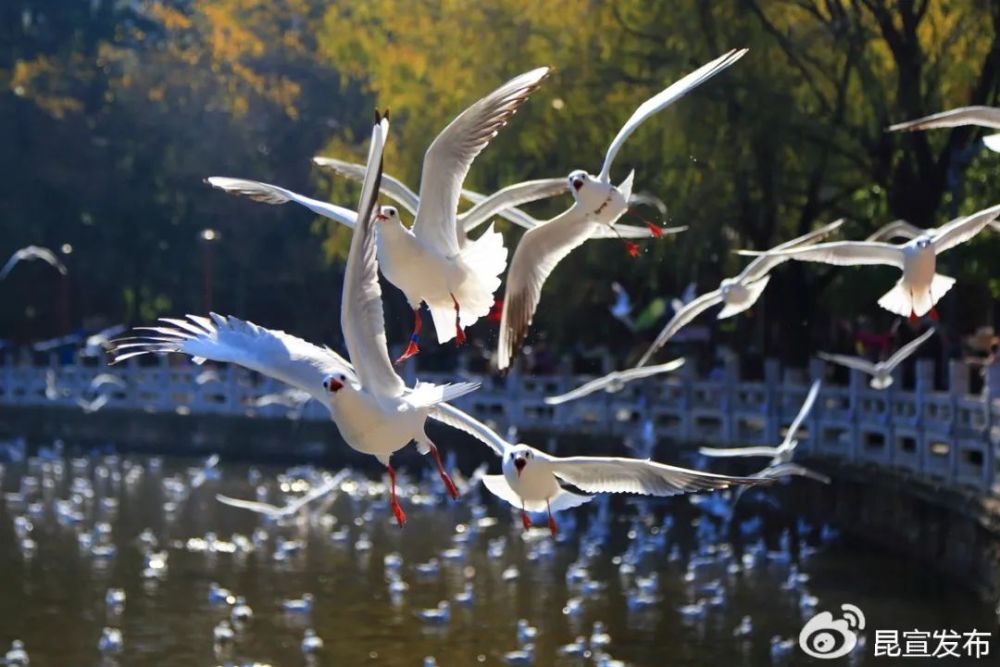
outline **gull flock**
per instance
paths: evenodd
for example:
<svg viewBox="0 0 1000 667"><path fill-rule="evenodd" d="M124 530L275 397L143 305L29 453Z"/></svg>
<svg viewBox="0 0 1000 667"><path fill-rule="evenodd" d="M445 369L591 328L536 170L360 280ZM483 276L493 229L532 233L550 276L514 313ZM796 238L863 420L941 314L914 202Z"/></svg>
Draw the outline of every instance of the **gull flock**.
<svg viewBox="0 0 1000 667"><path fill-rule="evenodd" d="M611 141L597 174L574 168L568 176L513 184L488 197L462 188L473 162L549 75L545 66L515 77L464 110L432 141L425 154L419 192L383 172L383 153L390 136L389 116L376 113L364 166L332 158L316 158L316 164L362 183L359 200L353 209L320 201L271 184L229 177L207 178L212 187L273 205L295 203L353 229L342 291L341 325L347 356L284 332L216 313L167 318L109 343L113 363L148 354L184 354L199 364L209 361L236 364L287 384L298 402L311 398L325 405L348 447L376 458L388 474L388 505L398 526L407 524L391 456L413 442L421 454L430 455L446 493L455 500L461 493L425 426L433 420L473 436L499 458L501 474L476 474L473 480L520 512L525 531L532 529L531 513L544 513L550 534L559 535L556 513L589 502L599 494L675 495L735 488L737 497L748 488L796 474L827 483L830 479L793 463L796 431L817 399L821 387L816 382L780 446L737 450L702 449L707 457L758 456L772 459L760 472L746 476L722 475L636 458L604 456L555 456L534 445L513 442L450 403L478 389L478 383L457 380L447 384L405 383L396 366L420 352L423 331L422 308L427 306L438 344L465 342L465 330L491 311L506 273L495 362L499 373L511 368L529 332L548 278L574 249L591 239L620 239L632 255L637 251L636 240L661 238L687 229L618 223L642 197L633 194L634 171L614 184L611 171L620 148L642 123L738 62L747 52L746 48L728 52L688 74L639 106ZM754 306L766 288L772 271L789 260L844 265L890 265L903 274L877 304L903 317L936 319L935 305L956 281L935 271L937 256L997 224L999 205L930 230L900 224L864 241L823 241L840 228L840 220L763 252L742 251L754 257L744 269L711 292L685 299L634 369L622 370L546 401L556 406L597 391L619 391L626 383L677 369L684 360L646 366L675 334L707 310L721 304L718 320L735 316ZM390 359L378 272L403 292L413 312L413 331L400 358ZM277 524L297 519L315 502L335 495L347 478L336 476L283 506L219 495L218 502L259 513ZM890 386L893 370L935 332L933 327L878 365L847 357L823 354L824 359L872 374L876 390ZM998 110L972 107L893 126L891 130L912 130L971 123L999 127ZM550 220L539 221L518 209L522 204L569 193L574 204ZM472 236L495 215L526 228L512 255L494 225ZM48 250L31 247L17 252L0 272L2 280L22 260L42 259L65 275L66 269ZM253 610L236 599L231 620L216 627L216 641L229 642L234 624L246 622ZM532 664L531 626L517 629L523 648L507 660L510 664ZM421 612L426 623L447 622L451 606L444 600L439 607ZM101 639L102 651L120 651L121 635L109 630ZM322 651L322 640L310 631L303 638L304 653ZM414 217L408 228L396 207L378 203L383 194ZM311 609L312 597L288 601L289 611ZM588 643L601 645L601 630L597 627ZM202 480L216 467L213 462L200 472ZM883 241L894 236L906 239L901 245ZM462 199L474 205L460 214ZM996 134L986 142L996 150Z"/></svg>

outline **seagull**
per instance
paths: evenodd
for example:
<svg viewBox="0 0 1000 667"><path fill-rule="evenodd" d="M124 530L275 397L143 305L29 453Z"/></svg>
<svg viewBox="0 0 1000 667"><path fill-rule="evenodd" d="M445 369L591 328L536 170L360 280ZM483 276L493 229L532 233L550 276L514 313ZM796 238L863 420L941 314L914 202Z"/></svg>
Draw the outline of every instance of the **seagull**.
<svg viewBox="0 0 1000 667"><path fill-rule="evenodd" d="M301 643L301 649L304 654L309 655L319 652L324 648L324 642L311 627L305 630L303 639Z"/></svg>
<svg viewBox="0 0 1000 667"><path fill-rule="evenodd" d="M682 357L659 365L634 368L622 371L616 371L602 377L586 383L569 392L556 396L545 398L545 404L550 405L558 405L581 398L600 390L610 393L620 392L628 382L661 374L672 372L680 368L686 362Z"/></svg>
<svg viewBox="0 0 1000 667"><path fill-rule="evenodd" d="M761 253L736 276L722 281L718 289L704 294L684 304L673 316L638 362L637 367L643 367L655 353L685 326L711 307L720 304L724 306L717 316L719 320L728 318L747 310L757 302L770 280L770 271L780 263L787 261L787 257L773 253L790 248L807 247L835 231L843 224L843 220L838 220L825 226L781 244L766 253Z"/></svg>
<svg viewBox="0 0 1000 667"><path fill-rule="evenodd" d="M421 194L412 229L405 227L395 207L383 207L378 217L378 261L386 278L403 292L414 313L414 328L408 345L397 364L419 352L419 336L422 329L421 304L426 303L433 319L439 343L444 343L454 338L457 345L465 341L464 329L489 313L507 263L507 252L502 235L491 227L476 240L470 240L459 226L457 210L462 184L474 160L548 75L548 67L542 67L516 77L468 108L451 122L426 151L422 173ZM214 186L270 203L297 202L320 214L351 226L354 218L340 210L274 186L246 181L212 178L207 181Z"/></svg>
<svg viewBox="0 0 1000 667"><path fill-rule="evenodd" d="M60 274L64 276L68 274L67 268L56 256L52 251L47 248L31 245L16 251L8 260L0 271L0 280L5 279L11 272L17 264L24 261L42 260L57 270Z"/></svg>
<svg viewBox="0 0 1000 667"><path fill-rule="evenodd" d="M593 236L598 228L614 229L615 222L627 211L634 175L632 171L618 187L611 183L611 165L624 142L644 121L705 81L732 65L746 53L746 48L729 52L687 75L639 106L611 142L597 178L582 170L573 170L567 180L575 203L566 211L545 223L528 230L521 238L510 264L500 328L497 361L498 370L503 371L509 367L511 360L524 341L541 297L541 292L547 278L563 258ZM639 250L632 244L629 254L636 254Z"/></svg>
<svg viewBox="0 0 1000 667"><path fill-rule="evenodd" d="M388 129L388 119L380 119L373 129L366 180L359 204L358 228L352 239L343 286L341 324L349 354L356 367L332 350L318 347L280 331L272 331L234 318L211 314L211 318L161 319L168 326L146 327L151 333L133 342L117 342L114 363L140 354L178 352L191 355L197 363L206 359L239 364L307 392L327 406L344 440L355 450L375 456L386 468L390 477L390 506L400 527L407 519L396 497L396 473L390 462L391 455L414 440L422 454L433 453L440 477L453 499L458 493L443 467L439 452L423 428L427 417L434 404L458 398L478 388L478 383L439 385L418 382L413 389L408 389L389 361L375 247L375 222L383 213L374 215L385 135Z"/></svg>
<svg viewBox="0 0 1000 667"><path fill-rule="evenodd" d="M909 240L916 238L922 235L930 233L930 230L919 227L905 220L900 219L889 223L881 227L864 240L867 241L886 241L896 238L902 238ZM1000 231L1000 222L994 221L987 224L992 231Z"/></svg>
<svg viewBox="0 0 1000 667"><path fill-rule="evenodd" d="M907 358L922 344L935 333L935 328L931 327L923 334L901 347L888 359L874 364L863 358L845 355L820 352L817 356L823 360L863 372L872 376L870 387L876 390L884 390L893 384L892 374L896 367Z"/></svg>
<svg viewBox="0 0 1000 667"><path fill-rule="evenodd" d="M966 217L958 218L900 245L867 241L847 241L819 244L788 249L777 249L763 253L751 251L739 251L745 255L768 255L836 265L888 265L902 270L903 275L893 288L879 299L878 303L882 308L904 317L921 317L929 313L936 319L935 303L955 284L955 279L936 273L936 256L973 238L1000 214L1000 204L980 211Z"/></svg>
<svg viewBox="0 0 1000 667"><path fill-rule="evenodd" d="M937 113L914 120L891 125L888 131L910 131L971 125L995 129L1000 129L1000 108L984 106L968 106ZM983 137L983 142L991 151L1000 152L1000 134L994 134Z"/></svg>
<svg viewBox="0 0 1000 667"><path fill-rule="evenodd" d="M669 496L705 490L725 488L731 485L753 485L767 482L757 478L723 476L667 465L651 461L618 457L597 457L591 456L557 457L525 444L510 444L487 426L466 413L448 404L438 404L433 411L436 419L471 435L490 447L501 460L503 475L483 475L483 483L490 492L520 510L525 531L532 527L528 512L547 512L550 532L554 535L559 531L552 513L581 505L591 500L596 493L628 493L657 496ZM563 488L563 482L582 490L583 495Z"/></svg>
<svg viewBox="0 0 1000 667"><path fill-rule="evenodd" d="M339 472L325 483L313 489L308 493L292 500L280 507L267 503L234 498L219 494L216 495L216 500L223 504L247 510L264 515L269 519L279 523L296 515L309 504L326 496L338 490L351 474L350 468Z"/></svg>
<svg viewBox="0 0 1000 667"><path fill-rule="evenodd" d="M773 479L791 475L803 476L826 484L830 484L830 479L826 476L791 462L798 444L796 436L798 430L810 413L817 398L822 384L819 379L812 384L809 392L798 413L789 427L781 444L776 447L760 446L756 447L723 448L701 447L698 452L705 456L716 458L731 457L770 457L771 461L766 468L755 475ZM733 504L740 498L738 494Z"/></svg>
<svg viewBox="0 0 1000 667"><path fill-rule="evenodd" d="M630 331L635 331L635 325L631 315L633 309L633 305L630 296L624 287L619 282L613 281L611 287L615 295L615 302L608 308L613 317L620 322Z"/></svg>
<svg viewBox="0 0 1000 667"><path fill-rule="evenodd" d="M123 648L123 639L121 630L116 628L105 627L99 639L98 646L99 651L104 654L109 654L120 653Z"/></svg>

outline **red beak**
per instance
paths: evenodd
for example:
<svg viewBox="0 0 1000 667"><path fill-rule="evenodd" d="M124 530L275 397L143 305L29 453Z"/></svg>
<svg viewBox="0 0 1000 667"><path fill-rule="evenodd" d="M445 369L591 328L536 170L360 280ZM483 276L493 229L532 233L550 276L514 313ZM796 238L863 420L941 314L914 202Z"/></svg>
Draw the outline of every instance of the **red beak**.
<svg viewBox="0 0 1000 667"><path fill-rule="evenodd" d="M378 221L384 221L388 219L388 216L385 215L381 213L379 213L375 215L375 219Z"/></svg>
<svg viewBox="0 0 1000 667"><path fill-rule="evenodd" d="M518 457L514 459L514 464L517 471L518 477L519 477L522 471L526 464L526 460L522 457Z"/></svg>
<svg viewBox="0 0 1000 667"><path fill-rule="evenodd" d="M571 182L575 190L579 190L582 186L583 184L583 180L581 179L575 179Z"/></svg>
<svg viewBox="0 0 1000 667"><path fill-rule="evenodd" d="M344 384L338 380L334 378L330 378L327 384L327 388L330 393L335 393L344 387Z"/></svg>

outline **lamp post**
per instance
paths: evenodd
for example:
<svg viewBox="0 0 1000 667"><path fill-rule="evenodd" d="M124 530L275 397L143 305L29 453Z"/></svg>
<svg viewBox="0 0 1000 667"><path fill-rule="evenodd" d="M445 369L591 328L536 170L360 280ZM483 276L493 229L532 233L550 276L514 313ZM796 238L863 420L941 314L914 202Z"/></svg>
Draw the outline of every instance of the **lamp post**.
<svg viewBox="0 0 1000 667"><path fill-rule="evenodd" d="M221 235L217 230L210 228L204 228L199 234L203 249L202 257L203 283L203 304L204 312L212 312L212 302L214 274L214 266L213 247L217 241L221 240Z"/></svg>

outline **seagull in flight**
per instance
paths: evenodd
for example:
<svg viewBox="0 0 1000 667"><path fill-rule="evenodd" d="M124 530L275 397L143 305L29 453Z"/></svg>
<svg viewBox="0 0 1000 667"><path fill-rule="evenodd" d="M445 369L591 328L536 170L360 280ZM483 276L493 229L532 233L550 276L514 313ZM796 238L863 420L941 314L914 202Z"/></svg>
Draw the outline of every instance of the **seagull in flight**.
<svg viewBox="0 0 1000 667"><path fill-rule="evenodd" d="M798 430L811 411L821 389L821 380L815 380L812 385L809 392L798 413L788 429L781 444L776 447L759 446L755 447L721 448L703 447L698 450L702 455L715 458L736 457L770 457L771 461L766 468L755 475L772 479L793 475L803 476L826 484L830 484L830 479L826 476L792 462L798 443L796 436Z"/></svg>
<svg viewBox="0 0 1000 667"><path fill-rule="evenodd" d="M911 131L940 128L946 128L971 125L995 129L1000 129L1000 108L984 106L968 106L937 113L914 120L891 125L888 131ZM983 137L983 142L991 151L1000 152L1000 134L993 134Z"/></svg>
<svg viewBox="0 0 1000 667"><path fill-rule="evenodd" d="M380 119L373 128L366 178L358 208L358 225L352 238L343 287L341 322L347 349L354 366L329 348L321 348L283 332L267 330L252 323L211 313L210 318L190 316L186 319L162 319L164 326L147 327L148 334L137 339L126 339L115 344L115 363L139 354L180 352L192 356L197 364L207 359L241 365L306 392L326 405L344 440L357 451L375 456L387 469L390 479L390 506L400 527L407 521L396 495L396 472L390 462L391 454L414 441L422 454L432 453L444 485L453 499L458 493L443 467L439 452L423 428L433 405L465 395L479 387L478 383L439 385L418 382L414 388L407 388L389 360L376 258L375 227L378 217L386 214L375 212L384 143L388 125L387 119Z"/></svg>
<svg viewBox="0 0 1000 667"><path fill-rule="evenodd" d="M457 345L465 341L464 329L489 313L507 263L507 252L502 235L491 227L476 240L469 239L459 223L457 211L462 184L474 160L548 75L548 67L542 67L516 77L463 111L435 139L425 153L419 199L412 228L404 227L396 207L383 207L378 218L378 260L385 277L403 292L414 313L414 328L407 347L397 364L418 353L422 328L421 303L427 303L440 344L455 339ZM214 177L207 180L215 187L272 204L294 201L317 213L351 227L355 224L353 214L338 207L313 200L276 186L249 181Z"/></svg>
<svg viewBox="0 0 1000 667"><path fill-rule="evenodd" d="M263 515L272 521L280 523L296 515L308 505L340 489L343 483L351 474L350 469L344 469L325 482L301 496L290 500L283 506L278 506L267 503L234 498L220 494L216 494L216 500L221 503L230 506L251 511Z"/></svg>
<svg viewBox="0 0 1000 667"><path fill-rule="evenodd" d="M661 374L672 372L680 368L686 362L682 357L668 362L657 365L612 372L602 377L586 383L569 392L560 395L545 398L545 404L550 405L558 405L578 399L596 392L602 390L608 393L616 393L622 390L628 382Z"/></svg>
<svg viewBox="0 0 1000 667"><path fill-rule="evenodd" d="M29 261L40 260L48 264L57 270L60 274L64 276L68 274L67 268L56 256L52 251L47 248L31 245L15 251L0 270L0 280L5 279L9 275L16 265L23 261Z"/></svg>
<svg viewBox="0 0 1000 667"><path fill-rule="evenodd" d="M820 352L817 356L825 361L857 370L872 376L870 383L871 388L878 390L884 390L893 384L892 374L896 367L914 353L916 349L934 334L936 328L932 327L921 335L901 347L887 360L874 363L860 357Z"/></svg>
<svg viewBox="0 0 1000 667"><path fill-rule="evenodd" d="M756 485L772 481L761 478L718 475L639 459L589 456L557 457L525 444L511 444L486 425L464 412L448 404L439 404L433 411L434 418L471 435L490 447L501 460L502 475L483 475L483 483L491 493L521 510L523 526L526 530L532 526L527 513L546 511L548 515L548 526L553 536L559 530L552 513L587 503L598 493L627 493L656 496L670 496L707 490L726 488L732 485ZM579 493L564 488L562 484L570 484L584 493Z"/></svg>
<svg viewBox="0 0 1000 667"><path fill-rule="evenodd" d="M610 172L613 161L624 143L644 121L742 58L747 49L732 50L682 78L639 106L611 142L600 171L596 177L583 170L573 170L566 179L575 203L566 211L545 223L528 230L521 238L510 264L501 322L496 367L501 371L507 369L526 337L540 298L545 281L558 264L576 248L595 235L598 229L614 229L617 221L627 210L633 184L633 171L618 186L612 184ZM629 254L637 254L638 248L632 243Z"/></svg>
<svg viewBox="0 0 1000 667"><path fill-rule="evenodd" d="M789 258L773 253L789 248L805 247L829 235L842 225L843 220L839 220L779 245L766 253L762 253L747 265L736 277L723 279L719 288L690 300L679 308L638 362L637 367L643 367L655 353L683 328L708 309L720 304L724 306L717 316L719 320L728 318L747 310L757 302L770 280L770 270Z"/></svg>
<svg viewBox="0 0 1000 667"><path fill-rule="evenodd" d="M934 306L955 283L956 279L936 273L936 256L973 238L1000 215L1000 204L951 221L940 227L931 229L901 245L870 241L843 241L786 249L777 249L761 253L750 251L739 251L744 255L768 255L843 266L864 265L887 265L900 269L903 275L893 288L879 299L878 303L882 308L904 317L919 318L929 313L936 320L937 314Z"/></svg>

